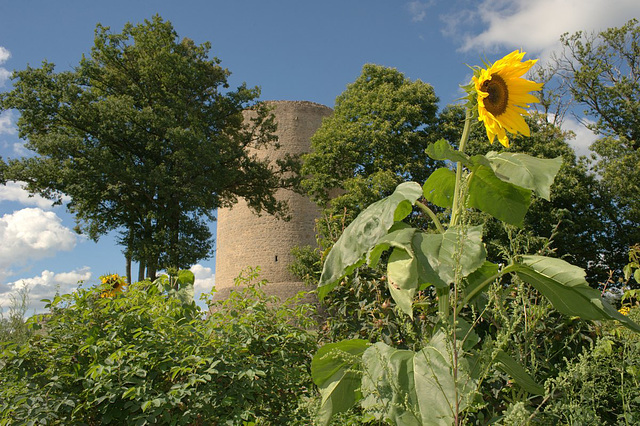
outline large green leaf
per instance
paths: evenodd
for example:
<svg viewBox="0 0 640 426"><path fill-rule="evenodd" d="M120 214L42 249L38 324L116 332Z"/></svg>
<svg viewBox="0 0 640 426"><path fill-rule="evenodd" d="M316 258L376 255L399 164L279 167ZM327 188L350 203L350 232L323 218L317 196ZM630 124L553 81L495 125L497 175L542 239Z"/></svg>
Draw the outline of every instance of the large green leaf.
<svg viewBox="0 0 640 426"><path fill-rule="evenodd" d="M442 208L451 208L453 202L455 186L455 173L447 168L439 168L433 172L425 182L423 186L423 193L426 200Z"/></svg>
<svg viewBox="0 0 640 426"><path fill-rule="evenodd" d="M521 279L530 284L547 297L558 311L567 315L578 316L584 319L594 320L615 319L636 332L640 332L640 326L619 312L600 297L600 292L590 287L585 278L585 271L560 259L532 255L522 256L522 263L514 265L509 269L514 270Z"/></svg>
<svg viewBox="0 0 640 426"><path fill-rule="evenodd" d="M511 153L505 152L497 153L492 151L486 154L486 157L489 161L496 176L503 180L524 188L532 190L541 197L550 201L550 188L562 164L562 157L558 157L553 159L545 159L533 157L522 153Z"/></svg>
<svg viewBox="0 0 640 426"><path fill-rule="evenodd" d="M412 303L416 292L421 284L435 285L442 288L447 286L439 277L422 251L424 249L432 249L439 250L441 243L442 235L435 235L437 241L428 238L426 234L414 228L403 227L386 235L379 242L368 254L368 264L373 267L376 265L383 251L394 248L387 265L388 284L390 292L395 301L403 312L412 317L413 313ZM428 248L429 241L434 247Z"/></svg>
<svg viewBox="0 0 640 426"><path fill-rule="evenodd" d="M475 168L469 184L469 205L487 213L502 221L521 227L523 226L523 221L530 204L531 190L526 189L501 180L495 174L491 168L480 165Z"/></svg>
<svg viewBox="0 0 640 426"><path fill-rule="evenodd" d="M450 426L454 421L454 411L457 407L459 413L468 407L474 396L477 386L477 381L472 375L468 360L460 355L458 359L457 373L454 380L453 367L453 354L444 334L440 330L432 338L427 346L414 355L413 363L414 381L422 425Z"/></svg>
<svg viewBox="0 0 640 426"><path fill-rule="evenodd" d="M311 373L313 381L318 387L322 398L318 416L319 423L325 425L329 424L331 418L334 414L345 411L352 407L361 397L359 390L361 383L362 375L357 365L360 364L362 355L368 347L368 341L358 339L354 339L323 345L314 356L311 365Z"/></svg>
<svg viewBox="0 0 640 426"><path fill-rule="evenodd" d="M408 204L413 204L422 194L422 188L416 182L406 182L399 185L392 195L371 205L362 212L358 216L345 230L330 252L325 262L318 286L318 297L322 298L337 285L340 279L351 272L358 266L362 265L365 259L365 255L376 245L381 238L385 236L395 221L402 220L411 210L406 208Z"/></svg>
<svg viewBox="0 0 640 426"><path fill-rule="evenodd" d="M483 225L467 227L467 229L457 226L448 228L443 235L443 239L439 252L438 259L440 264L438 272L443 281L450 283L454 282L455 271L459 264L461 277L465 277L477 269L485 262L486 256L486 251L482 241Z"/></svg>
<svg viewBox="0 0 640 426"><path fill-rule="evenodd" d="M413 414L418 412L417 397L414 384L413 363L414 351L395 349L379 341L367 349L362 358L364 371L361 390L363 395L361 404L364 410L379 420L386 419L397 425L420 426L422 422Z"/></svg>
<svg viewBox="0 0 640 426"><path fill-rule="evenodd" d="M428 286L433 284L436 288L443 289L448 288L448 283L442 280L436 269L441 265L438 258L443 237L443 234L427 234L423 232L417 232L414 236L412 243L417 260L418 266L418 281L422 288L426 288L425 284Z"/></svg>
<svg viewBox="0 0 640 426"><path fill-rule="evenodd" d="M515 382L528 392L537 395L544 395L545 391L543 387L536 382L519 363L502 350L497 353L495 360L497 364L498 368L513 378Z"/></svg>
<svg viewBox="0 0 640 426"><path fill-rule="evenodd" d="M440 330L433 337L426 347L418 352L396 349L380 342L373 345L363 354L362 407L379 420L387 420L396 425L449 425L453 423L455 409L462 411L466 409L476 392L477 380L471 376L468 359L458 356L458 367L455 381L453 374L453 357L444 335Z"/></svg>

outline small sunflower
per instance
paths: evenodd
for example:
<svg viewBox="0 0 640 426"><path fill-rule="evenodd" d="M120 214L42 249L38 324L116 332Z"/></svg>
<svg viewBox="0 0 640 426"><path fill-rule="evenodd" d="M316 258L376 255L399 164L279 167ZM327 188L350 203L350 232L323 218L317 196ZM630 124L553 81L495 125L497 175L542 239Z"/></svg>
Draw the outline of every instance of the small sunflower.
<svg viewBox="0 0 640 426"><path fill-rule="evenodd" d="M619 312L623 315L628 316L629 312L630 312L630 308L628 306L624 306L619 309Z"/></svg>
<svg viewBox="0 0 640 426"><path fill-rule="evenodd" d="M121 277L117 274L112 274L99 277L102 284L106 287L103 291L100 297L114 297L117 293L121 293L126 285L125 277Z"/></svg>
<svg viewBox="0 0 640 426"><path fill-rule="evenodd" d="M529 108L528 103L539 102L537 98L527 92L540 90L544 85L521 78L538 60L529 60L522 62L525 53L517 50L497 61L486 69L477 68L472 80L477 96L478 120L484 123L489 140L492 144L496 135L503 146L509 147L509 141L505 130L515 135L519 132L526 136L530 136L530 130L522 115L529 115L524 108Z"/></svg>

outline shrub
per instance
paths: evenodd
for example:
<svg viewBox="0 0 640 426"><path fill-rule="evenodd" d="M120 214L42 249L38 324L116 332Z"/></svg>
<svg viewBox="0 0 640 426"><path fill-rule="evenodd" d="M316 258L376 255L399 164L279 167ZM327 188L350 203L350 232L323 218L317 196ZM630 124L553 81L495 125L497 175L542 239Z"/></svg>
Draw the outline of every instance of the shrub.
<svg viewBox="0 0 640 426"><path fill-rule="evenodd" d="M255 272L238 281L248 285L219 306L210 318L187 296L192 293L193 275L181 273L177 278L162 277L153 283L146 281L131 285L124 292L103 297L106 288L81 289L72 294L57 297L49 303L50 313L29 318L31 329L40 329L24 343L6 342L0 346L0 424L129 424L134 425L157 424L242 424L246 422L269 424L287 424L298 405L302 395L312 389L308 371L309 355L316 349L315 336L298 321L311 317L304 306L274 306L255 283Z"/></svg>

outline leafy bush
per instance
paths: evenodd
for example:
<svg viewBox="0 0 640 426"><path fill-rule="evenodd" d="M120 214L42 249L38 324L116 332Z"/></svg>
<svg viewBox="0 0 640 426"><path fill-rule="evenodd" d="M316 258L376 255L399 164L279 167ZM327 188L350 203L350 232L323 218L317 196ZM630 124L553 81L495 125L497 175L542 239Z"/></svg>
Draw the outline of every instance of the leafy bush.
<svg viewBox="0 0 640 426"><path fill-rule="evenodd" d="M296 414L300 402L312 389L308 368L310 355L316 348L316 337L305 329L310 315L309 308L302 305L274 305L259 288L254 271L237 282L246 286L224 302L217 305L209 318L191 299L193 275L183 270L178 277L161 277L153 283L147 281L133 284L121 293L103 296L111 290L104 286L57 297L49 303L50 313L31 317L28 322L34 332L25 343L5 342L0 345L0 424L132 424L205 424L209 425L254 423L271 424L292 424L294 419L305 415L304 408Z"/></svg>
<svg viewBox="0 0 640 426"><path fill-rule="evenodd" d="M563 424L590 425L614 424L629 425L640 423L640 336L615 323L607 323L602 326L600 339L573 361L568 363L566 369L548 384L552 392L550 402L540 417L541 424L559 423ZM640 322L640 308L634 307L623 310L635 322Z"/></svg>

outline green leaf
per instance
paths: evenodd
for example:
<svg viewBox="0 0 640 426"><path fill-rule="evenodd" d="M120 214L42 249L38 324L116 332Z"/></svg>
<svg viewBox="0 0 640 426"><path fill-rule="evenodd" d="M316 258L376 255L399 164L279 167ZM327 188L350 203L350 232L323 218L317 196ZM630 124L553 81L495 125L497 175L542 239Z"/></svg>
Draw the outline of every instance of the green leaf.
<svg viewBox="0 0 640 426"><path fill-rule="evenodd" d="M404 313L413 318L413 308L412 303L418 287L418 276L417 263L414 256L403 249L396 247L392 252L389 259L387 268L388 282L388 286L391 295L398 306Z"/></svg>
<svg viewBox="0 0 640 426"><path fill-rule="evenodd" d="M366 374L363 374L361 390L363 394L362 406L365 411L371 414L378 420L387 419L398 425L421 426L421 421L412 414L418 412L417 397L414 384L413 361L415 353L412 351L395 349L379 341L367 349L363 355L362 360Z"/></svg>
<svg viewBox="0 0 640 426"><path fill-rule="evenodd" d="M368 348L362 356L363 367L362 386L362 407L378 420L387 419L393 424L404 425L452 425L454 417L453 412L457 402L460 411L465 410L474 396L477 380L471 376L468 359L462 357L458 358L457 380L453 379L453 370L452 355L444 334L440 330L432 338L426 347L418 352L396 349L380 342Z"/></svg>
<svg viewBox="0 0 640 426"><path fill-rule="evenodd" d="M468 227L464 233L462 228L457 226L449 228L445 231L439 253L438 258L440 265L438 269L439 274L443 281L450 283L454 282L455 271L458 266L458 256L459 260L461 278L465 277L477 269L485 262L486 256L486 251L482 241L483 225Z"/></svg>
<svg viewBox="0 0 640 426"><path fill-rule="evenodd" d="M531 191L501 180L496 176L491 168L483 166L478 166L473 173L469 185L469 205L487 213L502 221L521 227L523 226L523 221L530 204Z"/></svg>
<svg viewBox="0 0 640 426"><path fill-rule="evenodd" d="M438 257L442 243L443 234L427 234L423 232L417 232L414 236L412 243L417 260L418 272L418 281L421 290L427 287L423 284L433 285L437 288L442 289L448 288L448 284L441 279L437 271L440 264Z"/></svg>
<svg viewBox="0 0 640 426"><path fill-rule="evenodd" d="M455 162L461 162L466 165L470 164L469 163L469 157L465 154L459 151L454 149L445 139L441 139L428 146L425 152L434 160L449 160Z"/></svg>
<svg viewBox="0 0 640 426"><path fill-rule="evenodd" d="M640 283L640 269L636 269L634 272L633 276L637 283Z"/></svg>
<svg viewBox="0 0 640 426"><path fill-rule="evenodd" d="M322 398L318 416L319 424L327 425L334 414L348 410L362 397L358 390L361 384L361 373L356 367L360 363L362 355L368 347L368 341L357 339L323 345L313 357L311 365L311 373L313 381L318 387Z"/></svg>
<svg viewBox="0 0 640 426"><path fill-rule="evenodd" d="M454 411L457 403L458 412L464 411L472 400L475 394L477 380L472 375L468 360L463 357L458 357L458 368L455 381L453 374L453 366L451 349L444 334L440 331L433 336L428 345L414 356L414 364L413 368L415 386L421 418L422 425L437 425L448 426L454 423Z"/></svg>
<svg viewBox="0 0 640 426"><path fill-rule="evenodd" d="M177 281L179 285L178 288L181 288L188 285L193 286L195 282L195 275L189 270L180 270L178 273L177 277Z"/></svg>
<svg viewBox="0 0 640 426"><path fill-rule="evenodd" d="M578 316L584 319L593 320L615 319L632 330L640 333L640 326L619 312L600 297L600 292L590 287L585 278L585 271L560 259L529 255L522 257L522 264L517 264L510 267L524 281L530 284L548 298L557 310L566 315Z"/></svg>
<svg viewBox="0 0 640 426"><path fill-rule="evenodd" d="M533 157L522 153L509 153L505 152L497 153L492 151L486 154L487 159L488 159L495 174L502 180L533 191L541 197L550 201L550 188L562 164L562 157L557 157L553 159L545 159Z"/></svg>
<svg viewBox="0 0 640 426"><path fill-rule="evenodd" d="M388 285L391 295L403 312L412 317L413 313L412 304L416 292L421 284L434 285L439 288L448 288L447 284L442 281L430 262L438 266L437 255L441 246L442 234L426 234L414 228L402 226L398 230L391 232L381 239L377 245L369 252L367 259L369 265L375 267L382 253L392 247L395 247L387 265ZM436 253L430 257L437 260L429 260L429 253Z"/></svg>
<svg viewBox="0 0 640 426"><path fill-rule="evenodd" d="M433 172L425 182L423 186L423 192L425 199L438 206L444 208L451 208L453 203L455 184L455 173L447 168L439 168Z"/></svg>
<svg viewBox="0 0 640 426"><path fill-rule="evenodd" d="M515 382L528 392L537 395L544 395L545 391L543 387L536 382L519 363L502 350L497 353L495 360L499 369L513 378Z"/></svg>
<svg viewBox="0 0 640 426"><path fill-rule="evenodd" d="M321 299L336 286L341 278L350 273L357 267L363 264L366 255L387 233L396 220L400 220L409 212L406 201L412 204L422 195L422 188L416 182L406 182L399 185L392 195L371 205L362 212L358 216L345 230L330 252L325 262L318 286L318 297Z"/></svg>

